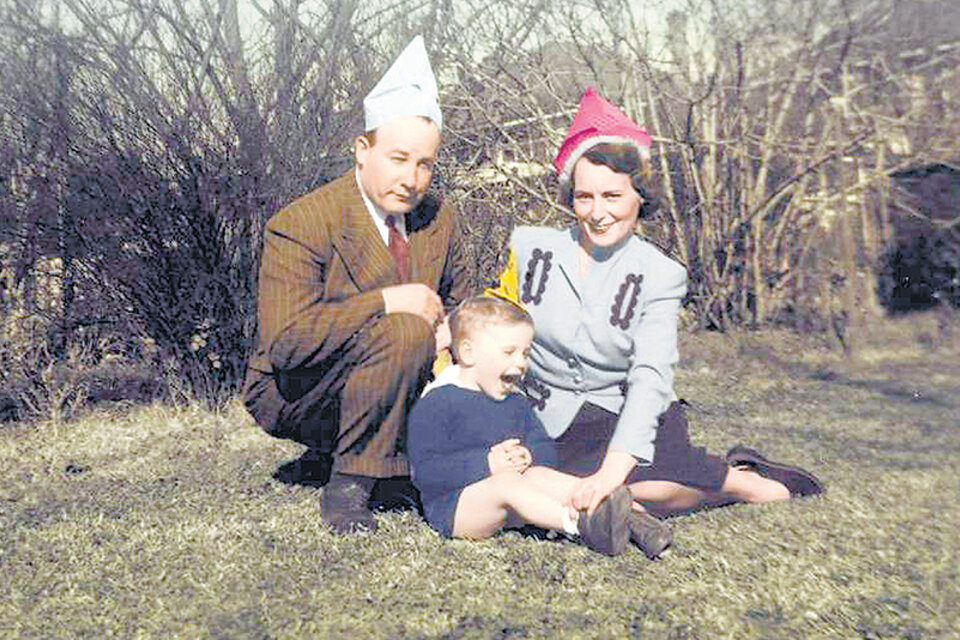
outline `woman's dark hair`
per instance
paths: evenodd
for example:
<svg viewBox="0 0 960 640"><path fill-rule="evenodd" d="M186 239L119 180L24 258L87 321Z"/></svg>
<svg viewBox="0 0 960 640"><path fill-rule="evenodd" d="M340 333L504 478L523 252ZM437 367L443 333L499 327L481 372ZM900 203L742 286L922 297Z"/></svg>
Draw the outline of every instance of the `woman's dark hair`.
<svg viewBox="0 0 960 640"><path fill-rule="evenodd" d="M656 187L652 181L649 161L641 156L636 146L625 143L611 143L607 142L595 145L582 154L581 158L585 158L595 164L607 166L615 172L629 175L634 189L643 199L639 214L640 218L651 217L659 207L659 199ZM570 181L564 184L561 189L561 200L567 207L572 207L573 203L574 180L572 171Z"/></svg>

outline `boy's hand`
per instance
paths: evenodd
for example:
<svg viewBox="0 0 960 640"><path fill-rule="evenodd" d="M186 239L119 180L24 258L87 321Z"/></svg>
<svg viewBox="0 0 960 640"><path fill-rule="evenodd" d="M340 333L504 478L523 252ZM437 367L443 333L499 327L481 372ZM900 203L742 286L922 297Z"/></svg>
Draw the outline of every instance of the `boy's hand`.
<svg viewBox="0 0 960 640"><path fill-rule="evenodd" d="M508 452L508 456L516 471L522 473L532 465L532 454L525 446L518 444Z"/></svg>
<svg viewBox="0 0 960 640"><path fill-rule="evenodd" d="M488 453L488 465L492 475L502 471L513 471L521 473L529 467L532 461L532 457L529 450L520 444L519 440L514 438L505 440L491 447Z"/></svg>

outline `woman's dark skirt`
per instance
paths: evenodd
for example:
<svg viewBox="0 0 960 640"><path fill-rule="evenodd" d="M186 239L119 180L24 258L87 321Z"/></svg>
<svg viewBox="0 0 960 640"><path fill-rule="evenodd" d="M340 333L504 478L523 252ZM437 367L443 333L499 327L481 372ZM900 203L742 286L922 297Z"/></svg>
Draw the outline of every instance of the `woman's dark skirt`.
<svg viewBox="0 0 960 640"><path fill-rule="evenodd" d="M627 478L626 484L649 480L671 481L708 492L718 492L726 477L729 467L723 458L707 453L705 448L692 446L689 439L683 401L674 401L658 419L658 428L654 443L654 459L651 465L637 465ZM617 424L618 415L591 403L584 403L571 425L556 441L559 470L581 477L592 474L600 467Z"/></svg>

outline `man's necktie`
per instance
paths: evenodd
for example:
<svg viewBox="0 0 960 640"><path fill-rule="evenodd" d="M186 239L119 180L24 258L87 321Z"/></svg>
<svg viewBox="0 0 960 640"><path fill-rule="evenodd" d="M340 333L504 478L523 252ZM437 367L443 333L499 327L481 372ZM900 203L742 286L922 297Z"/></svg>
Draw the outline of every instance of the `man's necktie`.
<svg viewBox="0 0 960 640"><path fill-rule="evenodd" d="M386 223L389 229L388 242L388 248L394 260L397 273L400 280L405 283L409 281L409 245L407 239L401 234L397 228L397 220L395 216L391 215L386 218Z"/></svg>

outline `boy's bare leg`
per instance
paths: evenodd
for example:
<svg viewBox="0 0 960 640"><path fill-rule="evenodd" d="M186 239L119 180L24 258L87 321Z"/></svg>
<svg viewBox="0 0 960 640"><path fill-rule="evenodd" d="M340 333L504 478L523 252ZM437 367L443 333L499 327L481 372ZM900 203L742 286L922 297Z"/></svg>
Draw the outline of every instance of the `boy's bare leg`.
<svg viewBox="0 0 960 640"><path fill-rule="evenodd" d="M526 469L523 474L524 479L529 482L539 490L550 496L559 503L565 503L578 478L551 468L542 466L533 466Z"/></svg>
<svg viewBox="0 0 960 640"><path fill-rule="evenodd" d="M548 529L558 530L563 528L563 505L553 495L546 493L519 473L506 471L498 473L466 487L461 493L454 518L453 535L458 538L479 539L490 537L504 527L510 517L515 514L522 522Z"/></svg>
<svg viewBox="0 0 960 640"><path fill-rule="evenodd" d="M565 501L578 478L547 467L532 467L524 472L524 477L528 478L534 482L538 488L551 495L560 502ZM674 483L660 483L671 486L664 488L652 488L650 492L664 500L674 497L675 489L684 490L688 487ZM633 487L642 483L637 483L629 487L634 500L632 506L633 510L642 513L647 511L639 501L653 498L640 498L638 492L633 491ZM696 505L702 498L702 492L695 492L700 495L682 502L697 500ZM656 485L658 481L645 481L642 485Z"/></svg>

